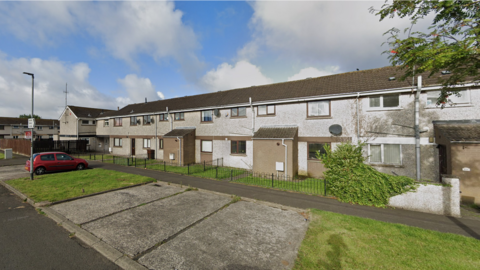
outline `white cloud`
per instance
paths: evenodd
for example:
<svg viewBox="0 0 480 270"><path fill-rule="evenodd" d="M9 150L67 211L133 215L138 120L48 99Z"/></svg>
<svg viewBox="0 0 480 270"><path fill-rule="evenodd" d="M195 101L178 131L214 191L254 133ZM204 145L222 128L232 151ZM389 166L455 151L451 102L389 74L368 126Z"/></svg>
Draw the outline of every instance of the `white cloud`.
<svg viewBox="0 0 480 270"><path fill-rule="evenodd" d="M8 117L17 117L21 114L29 114L31 111L31 77L23 74L23 72L27 72L34 73L35 78L34 93L34 113L44 118L51 118L55 119L59 117L65 105L65 83L68 83L68 104L72 105L110 109L124 106L128 104L102 94L89 84L88 77L90 70L87 64L83 63L70 64L54 60L44 60L37 58L28 59L24 58L8 58L3 55L0 59L0 115Z"/></svg>
<svg viewBox="0 0 480 270"><path fill-rule="evenodd" d="M319 70L313 67L310 67L302 69L296 74L290 77L288 77L287 81L292 81L305 79L310 77L315 78L313 77L318 77L330 75L334 74L339 70L339 66L333 66L322 70Z"/></svg>
<svg viewBox="0 0 480 270"><path fill-rule="evenodd" d="M278 2L262 1L250 2L254 12L249 24L254 32L251 42L246 44L244 48L239 51L241 55L245 54L251 55L252 48L266 48L266 51L275 52L281 59L292 59L305 65L331 65L340 66L341 71L378 67L388 65L387 57L381 54L387 47L380 46L387 38L382 34L394 26L401 29L408 27L408 20L390 19L380 22L378 16L369 13L368 8L372 6L380 7L384 2L326 1Z"/></svg>
<svg viewBox="0 0 480 270"><path fill-rule="evenodd" d="M121 2L70 2L35 2L3 3L0 7L0 31L9 31L18 38L41 45L46 44L54 46L62 43L66 36L74 34L86 34L103 41L107 51L116 58L124 60L132 66L138 68L135 60L138 55L143 54L151 56L157 61L173 59L180 64L185 75L193 77L202 65L195 53L200 45L193 30L182 22L183 13L175 7L175 3L166 1L148 2L127 1ZM89 48L89 52L96 52L94 48Z"/></svg>
<svg viewBox="0 0 480 270"><path fill-rule="evenodd" d="M158 93L157 91L157 95L160 99L164 100L162 99L165 99L165 97L163 93L159 91Z"/></svg>
<svg viewBox="0 0 480 270"><path fill-rule="evenodd" d="M214 69L206 73L200 80L200 85L210 91L227 90L255 85L271 84L274 81L262 74L260 68L246 61L239 61L233 66L227 63L223 63Z"/></svg>
<svg viewBox="0 0 480 270"><path fill-rule="evenodd" d="M128 95L128 99L133 103L137 103L144 102L145 98L147 98L147 101L152 101L157 100L159 96L158 93L162 92L155 92L155 87L148 78L140 78L134 74L128 74L122 79L118 79L118 83L122 85Z"/></svg>

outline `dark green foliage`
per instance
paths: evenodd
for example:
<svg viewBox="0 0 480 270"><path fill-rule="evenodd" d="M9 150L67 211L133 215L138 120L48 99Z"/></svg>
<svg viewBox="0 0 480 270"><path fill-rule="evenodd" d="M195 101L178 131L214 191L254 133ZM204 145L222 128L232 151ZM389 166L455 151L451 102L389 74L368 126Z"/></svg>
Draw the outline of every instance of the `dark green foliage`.
<svg viewBox="0 0 480 270"><path fill-rule="evenodd" d="M388 203L390 197L415 189L416 185L414 180L408 177L402 176L395 176L379 172L368 165L364 163L365 158L362 153L363 144L357 145L353 145L348 143L338 145L335 151L332 151L328 145L325 146L326 154L321 155L317 155L328 170L324 173L325 177L328 182L328 192L342 202L356 203L362 205L373 205L379 207L385 207Z"/></svg>
<svg viewBox="0 0 480 270"><path fill-rule="evenodd" d="M31 114L23 114L18 117L20 118L27 118L25 119L31 118ZM34 118L37 119L43 119L39 116L34 114Z"/></svg>

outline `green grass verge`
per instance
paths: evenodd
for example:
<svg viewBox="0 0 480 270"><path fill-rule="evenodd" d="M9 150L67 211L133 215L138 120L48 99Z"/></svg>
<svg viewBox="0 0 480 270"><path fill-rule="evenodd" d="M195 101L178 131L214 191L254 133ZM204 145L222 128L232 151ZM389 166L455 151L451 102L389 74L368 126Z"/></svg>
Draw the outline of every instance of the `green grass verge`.
<svg viewBox="0 0 480 270"><path fill-rule="evenodd" d="M313 209L311 213L311 223L299 250L294 270L317 269L480 269L480 242L476 239L453 234L443 233L397 224L389 223L317 210Z"/></svg>
<svg viewBox="0 0 480 270"><path fill-rule="evenodd" d="M3 152L0 152L0 159L4 159L5 157Z"/></svg>
<svg viewBox="0 0 480 270"><path fill-rule="evenodd" d="M273 180L273 188L284 190L294 191L299 192L320 195L324 195L324 180L320 179L308 178L309 179L301 180L288 181L278 180ZM263 187L272 188L272 179L256 177L243 177L232 181L235 182L251 185Z"/></svg>
<svg viewBox="0 0 480 270"><path fill-rule="evenodd" d="M7 181L8 184L14 187L32 199L37 202L44 201L48 201L53 202L66 199L90 194L147 182L156 181L152 178L102 169L93 169L91 170L74 171L62 173L54 173L36 176L34 181L29 180L29 178L23 178Z"/></svg>

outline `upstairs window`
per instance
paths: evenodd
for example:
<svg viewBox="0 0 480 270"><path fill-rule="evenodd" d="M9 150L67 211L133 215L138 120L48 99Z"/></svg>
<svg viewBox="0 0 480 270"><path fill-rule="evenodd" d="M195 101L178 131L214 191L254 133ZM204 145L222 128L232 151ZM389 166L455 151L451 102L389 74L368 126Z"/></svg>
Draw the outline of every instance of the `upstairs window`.
<svg viewBox="0 0 480 270"><path fill-rule="evenodd" d="M463 91L459 91L458 96L454 94L450 95L447 99L452 102L450 103L457 104L466 104L470 103L470 92L467 90L461 90ZM428 91L427 94L427 106L432 107L437 105L437 101L441 93L441 91Z"/></svg>
<svg viewBox="0 0 480 270"><path fill-rule="evenodd" d="M122 126L122 118L118 117L114 119L114 126Z"/></svg>
<svg viewBox="0 0 480 270"><path fill-rule="evenodd" d="M164 114L160 114L159 117L159 121L168 121L168 114L166 113Z"/></svg>
<svg viewBox="0 0 480 270"><path fill-rule="evenodd" d="M394 108L399 106L399 94L392 94L390 95L385 95L379 96L369 97L369 107L372 108Z"/></svg>
<svg viewBox="0 0 480 270"><path fill-rule="evenodd" d="M89 123L89 121L87 120L82 120L82 125L88 125Z"/></svg>
<svg viewBox="0 0 480 270"><path fill-rule="evenodd" d="M54 126L49 126L49 129L54 129Z"/></svg>
<svg viewBox="0 0 480 270"><path fill-rule="evenodd" d="M137 122L139 122L136 116L131 116L130 119L130 126L135 126L140 123Z"/></svg>
<svg viewBox="0 0 480 270"><path fill-rule="evenodd" d="M201 114L201 121L204 122L212 122L213 120L213 112L212 110L208 110L206 111L202 111Z"/></svg>
<svg viewBox="0 0 480 270"><path fill-rule="evenodd" d="M308 106L307 109L308 113L307 116L310 117L319 117L330 116L330 101L326 100L328 101L320 101L308 102Z"/></svg>
<svg viewBox="0 0 480 270"><path fill-rule="evenodd" d="M104 126L107 127L109 126L109 120L104 120Z"/></svg>
<svg viewBox="0 0 480 270"><path fill-rule="evenodd" d="M238 108L232 108L231 111L231 117L245 117L246 115L246 107L240 107Z"/></svg>
<svg viewBox="0 0 480 270"><path fill-rule="evenodd" d="M257 112L259 116L266 115L275 115L275 105L262 105L258 106L258 112Z"/></svg>
<svg viewBox="0 0 480 270"><path fill-rule="evenodd" d="M13 129L18 129L19 127L20 126L15 126L14 124Z"/></svg>
<svg viewBox="0 0 480 270"><path fill-rule="evenodd" d="M4 130L4 128L5 130L4 125L0 125L0 130Z"/></svg>
<svg viewBox="0 0 480 270"><path fill-rule="evenodd" d="M37 130L43 130L43 127L41 126L37 126Z"/></svg>
<svg viewBox="0 0 480 270"><path fill-rule="evenodd" d="M184 119L184 113L182 112L178 113L175 113L175 121L185 120Z"/></svg>
<svg viewBox="0 0 480 270"><path fill-rule="evenodd" d="M147 115L143 116L143 124L146 125L150 125L152 121L151 117L150 115Z"/></svg>

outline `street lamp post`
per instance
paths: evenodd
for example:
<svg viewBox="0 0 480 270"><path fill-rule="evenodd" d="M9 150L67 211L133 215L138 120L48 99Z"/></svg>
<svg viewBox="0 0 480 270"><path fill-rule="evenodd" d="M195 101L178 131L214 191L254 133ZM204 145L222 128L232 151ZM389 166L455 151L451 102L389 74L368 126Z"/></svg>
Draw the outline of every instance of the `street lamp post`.
<svg viewBox="0 0 480 270"><path fill-rule="evenodd" d="M31 132L31 148L30 167L30 179L33 180L33 135L34 129L32 125ZM32 107L31 114L31 118L34 118L34 75L33 73L23 72L23 74L30 75L32 78L32 101L31 103Z"/></svg>

